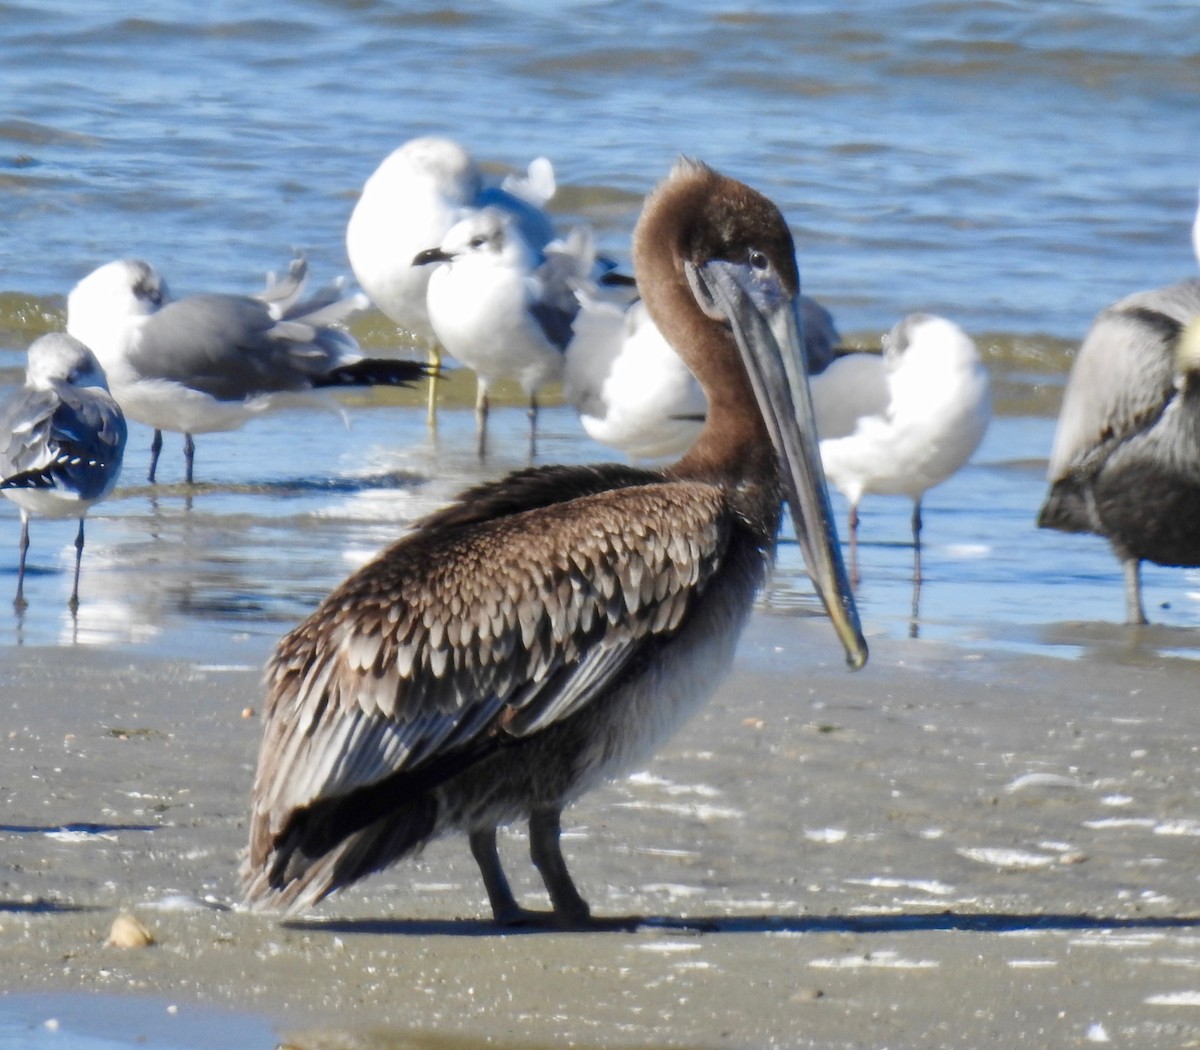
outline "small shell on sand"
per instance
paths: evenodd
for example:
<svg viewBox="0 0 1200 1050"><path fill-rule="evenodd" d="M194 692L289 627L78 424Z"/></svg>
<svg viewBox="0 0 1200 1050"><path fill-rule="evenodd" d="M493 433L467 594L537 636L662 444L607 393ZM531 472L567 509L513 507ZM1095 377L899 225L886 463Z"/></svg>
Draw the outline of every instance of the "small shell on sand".
<svg viewBox="0 0 1200 1050"><path fill-rule="evenodd" d="M155 943L154 938L148 927L135 916L128 913L121 913L114 919L106 945L121 948L136 948L147 947Z"/></svg>

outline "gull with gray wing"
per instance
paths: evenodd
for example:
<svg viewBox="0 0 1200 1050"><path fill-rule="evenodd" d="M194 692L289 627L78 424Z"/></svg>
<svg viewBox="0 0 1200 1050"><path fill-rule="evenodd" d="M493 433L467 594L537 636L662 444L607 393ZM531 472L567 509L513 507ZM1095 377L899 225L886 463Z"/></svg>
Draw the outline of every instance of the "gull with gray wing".
<svg viewBox="0 0 1200 1050"><path fill-rule="evenodd" d="M590 277L595 259L589 230L579 226L567 238L538 248L522 232L518 223L504 210L490 206L473 213L454 226L439 245L416 254L413 265L432 268L427 295L428 316L441 344L450 355L477 373L476 418L479 455L485 454L490 388L501 378L516 378L529 398L530 457L536 453L537 391L562 377L564 351L571 339L573 321L580 307L575 290Z"/></svg>
<svg viewBox="0 0 1200 1050"><path fill-rule="evenodd" d="M183 433L187 484L193 482L194 434L234 430L267 410L315 403L315 392L348 386L407 385L425 375L426 367L415 361L367 358L347 331L335 326L362 305L333 285L303 300L304 260L298 260L286 276L258 297L213 293L171 299L164 281L149 264L133 258L103 264L79 282L67 298L67 330L91 347L105 369L112 393L128 417L155 429L148 479L154 483L164 429Z"/></svg>
<svg viewBox="0 0 1200 1050"><path fill-rule="evenodd" d="M42 336L29 347L26 381L0 407L0 492L19 506L22 525L15 606L20 610L25 608L24 585L31 513L51 518L78 518L73 588L69 602L72 611L78 607L80 566L84 544L84 518L90 507L110 494L119 478L126 436L126 424L120 409L108 391L103 370L90 350L77 340L61 332Z"/></svg>

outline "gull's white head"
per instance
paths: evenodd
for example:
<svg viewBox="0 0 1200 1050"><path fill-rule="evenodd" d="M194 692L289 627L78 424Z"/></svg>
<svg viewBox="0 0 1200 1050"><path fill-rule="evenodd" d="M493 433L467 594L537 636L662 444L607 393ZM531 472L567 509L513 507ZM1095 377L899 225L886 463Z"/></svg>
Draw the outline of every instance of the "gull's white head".
<svg viewBox="0 0 1200 1050"><path fill-rule="evenodd" d="M475 262L480 265L493 265L502 264L531 270L537 266L538 255L514 223L512 216L499 208L487 207L471 214L454 225L442 241L439 249L447 262Z"/></svg>
<svg viewBox="0 0 1200 1050"><path fill-rule="evenodd" d="M435 195L448 203L463 206L473 202L482 189L482 175L476 162L464 147L450 139L429 136L410 140L392 152L369 178L364 188L364 193L377 192L406 195Z"/></svg>
<svg viewBox="0 0 1200 1050"><path fill-rule="evenodd" d="M113 360L123 352L124 337L129 321L156 313L170 298L165 282L149 264L137 259L121 259L106 264L91 272L73 288L67 299L67 332L94 351L107 368L113 368Z"/></svg>
<svg viewBox="0 0 1200 1050"><path fill-rule="evenodd" d="M27 385L39 389L47 389L57 381L77 387L108 389L106 378L100 363L88 347L77 339L65 333L44 334L29 347L26 378Z"/></svg>

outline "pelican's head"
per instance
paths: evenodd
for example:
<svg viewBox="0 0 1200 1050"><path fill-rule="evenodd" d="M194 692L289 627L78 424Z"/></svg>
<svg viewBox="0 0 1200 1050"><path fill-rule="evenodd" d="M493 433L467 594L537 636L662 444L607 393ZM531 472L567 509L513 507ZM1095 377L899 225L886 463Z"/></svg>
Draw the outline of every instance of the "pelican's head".
<svg viewBox="0 0 1200 1050"><path fill-rule="evenodd" d="M709 413L699 442L712 454L724 448L727 469L742 469L765 455L773 456L808 570L854 668L865 663L867 652L836 535L821 463L804 359L799 303L800 283L792 237L780 210L759 192L702 164L683 160L649 198L634 235L633 256L639 285L654 321L700 382L709 401Z"/></svg>

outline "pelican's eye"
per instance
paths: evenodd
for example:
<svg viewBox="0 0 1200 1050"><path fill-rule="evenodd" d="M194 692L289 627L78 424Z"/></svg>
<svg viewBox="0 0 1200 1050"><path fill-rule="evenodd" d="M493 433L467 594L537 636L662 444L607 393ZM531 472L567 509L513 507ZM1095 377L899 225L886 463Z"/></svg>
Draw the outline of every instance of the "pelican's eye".
<svg viewBox="0 0 1200 1050"><path fill-rule="evenodd" d="M760 271L764 271L768 269L770 264L767 256L764 252L755 249L751 249L748 256L748 260L752 268Z"/></svg>

